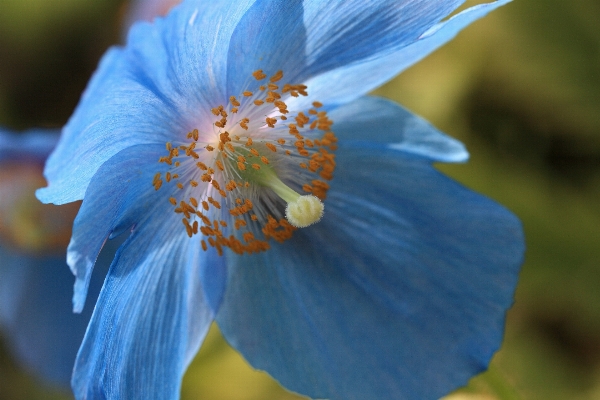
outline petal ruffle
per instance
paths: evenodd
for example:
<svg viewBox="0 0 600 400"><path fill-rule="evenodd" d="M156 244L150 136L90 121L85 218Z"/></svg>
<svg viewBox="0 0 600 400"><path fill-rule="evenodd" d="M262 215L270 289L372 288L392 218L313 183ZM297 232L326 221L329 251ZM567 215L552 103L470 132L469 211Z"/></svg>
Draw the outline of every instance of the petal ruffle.
<svg viewBox="0 0 600 400"><path fill-rule="evenodd" d="M76 398L145 398L170 399L178 397L183 374L205 335L214 316L202 286L202 269L207 268L206 258L211 254L200 251L199 242L190 240L168 201L168 194L155 191L152 182L155 172L159 171L158 157L163 151L162 146L133 146L122 151L102 166L91 181L74 227L73 240L69 248L70 261L76 261L72 267L78 275L78 282L88 279L95 254L95 250L112 231L114 235L132 226L131 233L119 250L111 266L99 297L83 343L76 360L72 384ZM76 283L75 306L82 305L82 292ZM96 230L100 231L93 238L88 237Z"/></svg>
<svg viewBox="0 0 600 400"><path fill-rule="evenodd" d="M106 53L68 124L64 127L59 145L48 161L45 172L49 185L38 192L39 200L60 204L82 199L88 183L100 165L124 148L137 144L162 143L183 138L192 129L211 128L210 108L225 102L225 80L228 44L236 24L254 0L232 2L216 2L188 1L172 10L167 18L159 18L152 24L139 22L131 29L127 46L123 48L112 48Z"/></svg>
<svg viewBox="0 0 600 400"><path fill-rule="evenodd" d="M466 383L470 377L484 369L501 343L505 313L511 304L524 249L520 223L514 215L494 202L455 183L432 168L429 160L379 146L346 146L344 138L356 136L343 127L352 125L352 121L336 121L340 147L336 153L337 168L326 203L325 217L315 226L299 230L291 240L260 255L230 258L228 289L217 320L226 338L257 368L266 370L289 389L317 398L344 399L437 398ZM371 137L390 137L389 129L369 131Z"/></svg>
<svg viewBox="0 0 600 400"><path fill-rule="evenodd" d="M386 82L409 67L413 65L452 39L463 29L473 22L499 7L506 4L512 0L499 0L494 2L475 6L461 12L446 21L433 25L425 31L413 42L403 46L390 47L373 56L359 60L313 76L306 83L310 90L311 99L317 99L323 103L338 104L348 102L367 93ZM307 105L298 103L295 107L301 109Z"/></svg>
<svg viewBox="0 0 600 400"><path fill-rule="evenodd" d="M63 130L57 147L48 159L44 173L49 186L38 190L37 195L42 202L60 204L82 199L89 182L100 166L112 156L128 146L143 143L164 143L169 140L168 131L177 129L170 112L170 107L147 86L148 82L139 82L132 79L131 70L125 50L114 48L106 53L83 95L75 112Z"/></svg>
<svg viewBox="0 0 600 400"><path fill-rule="evenodd" d="M463 144L436 129L425 120L411 113L394 102L379 97L363 97L343 106L336 108L329 114L331 119L335 122L334 129L342 141L342 146L358 149L383 150L396 150L427 158L432 161L449 162L462 162L467 160L469 155Z"/></svg>
<svg viewBox="0 0 600 400"><path fill-rule="evenodd" d="M106 241L148 219L149 195L155 192L152 182L154 174L166 170L165 164L159 164L157 161L164 151L162 146L154 145L138 145L123 150L99 168L87 190L85 199L74 222L71 240L67 250L67 262L76 278L73 299L73 308L75 312L81 312L85 302L88 284L91 278L96 259ZM164 196L158 196L164 202L155 202L154 207L162 206L163 212L167 215L169 203ZM158 231L162 218L151 221Z"/></svg>

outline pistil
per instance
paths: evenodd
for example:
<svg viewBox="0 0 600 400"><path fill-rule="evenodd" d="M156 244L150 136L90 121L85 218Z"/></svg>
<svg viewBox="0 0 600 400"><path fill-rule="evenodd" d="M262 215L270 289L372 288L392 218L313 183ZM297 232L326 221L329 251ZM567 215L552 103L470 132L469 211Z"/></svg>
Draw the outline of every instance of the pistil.
<svg viewBox="0 0 600 400"><path fill-rule="evenodd" d="M306 86L286 84L279 88L283 74L280 70L255 90L247 90L238 96L230 96L228 104L210 109L215 118L213 132L193 130L186 135L190 144L173 145L167 142L168 155L160 158L159 162L168 164L172 169L163 176L157 173L152 183L157 191L163 186L163 179L168 183L173 182L183 195L174 194L169 200L173 205L175 213L183 215L182 222L189 237L202 234L201 245L204 250L214 246L221 255L225 246L239 254L268 250L270 239L280 242L289 239L296 228L304 228L318 222L323 216L326 193L335 168L334 153L337 140L331 129L332 122L325 111L318 110L324 105L315 101L310 109L290 117L285 98L308 95ZM257 81L267 79L267 75L260 70L252 74ZM309 194L300 194L298 189Z"/></svg>

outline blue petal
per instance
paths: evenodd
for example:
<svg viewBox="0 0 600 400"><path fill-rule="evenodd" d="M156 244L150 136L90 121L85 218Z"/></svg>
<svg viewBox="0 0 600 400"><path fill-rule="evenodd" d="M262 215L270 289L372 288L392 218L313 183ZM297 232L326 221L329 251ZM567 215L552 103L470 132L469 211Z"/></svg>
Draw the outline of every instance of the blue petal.
<svg viewBox="0 0 600 400"><path fill-rule="evenodd" d="M343 5L330 2L305 1L305 9L304 22L308 33L306 46L310 64L311 75L341 67L355 62L380 56L382 52L393 51L413 43L425 31L455 10L465 0L367 0L344 1Z"/></svg>
<svg viewBox="0 0 600 400"><path fill-rule="evenodd" d="M144 114L140 108L157 100L140 85L127 77L128 70L125 56L122 50L113 48L105 54L98 69L92 78L74 114L63 130L58 146L48 159L44 173L49 186L38 190L37 195L42 202L60 204L82 199L90 180L100 165L118 151L134 142L143 141L147 134L152 138L155 127L149 128L150 117L145 113L153 109L149 107ZM156 121L151 121L154 126Z"/></svg>
<svg viewBox="0 0 600 400"><path fill-rule="evenodd" d="M77 276L79 281L87 279L99 243L111 233L120 232L133 225L131 233L119 250L111 266L99 297L83 343L77 357L72 383L76 398L143 398L172 399L178 396L183 373L197 350L213 318L213 313L202 286L202 269L209 268L206 261L211 254L201 251L199 242L188 238L168 199L169 195L165 190L155 191L151 179L159 168L158 157L163 147L144 145L123 150L102 166L91 181L74 227L73 240L69 248L70 260L78 260L72 267L78 275L82 271L84 277ZM76 307L83 292L76 286ZM88 237L96 230L101 231L93 237Z"/></svg>
<svg viewBox="0 0 600 400"><path fill-rule="evenodd" d="M435 161L448 162L460 162L468 160L468 153L462 143L440 132L423 119L409 112L397 104L383 98L369 97L363 97L343 106L337 108L330 113L330 117L335 123L334 128L340 139L340 146L377 150L398 150Z"/></svg>
<svg viewBox="0 0 600 400"><path fill-rule="evenodd" d="M100 167L86 191L85 198L74 222L72 235L67 254L67 262L76 278L73 300L73 307L76 312L82 311L86 298L87 286L92 274L96 258L106 241L115 237L128 230L134 230L137 225L149 225L158 231L163 230L164 221L177 222L177 226L167 228L174 229L177 234L186 233L168 200L171 195L167 187L157 192L152 185L154 175L159 172L164 173L169 169L168 165L158 162L159 157L164 155L165 151L163 145L137 145L121 151ZM154 220L150 217L151 211L158 214Z"/></svg>
<svg viewBox="0 0 600 400"><path fill-rule="evenodd" d="M59 145L48 161L45 172L49 186L37 192L40 201L60 204L82 199L90 180L100 165L124 148L138 144L159 143L181 139L192 129L211 128L212 118L210 108L225 103L225 80L228 44L235 25L253 1L225 2L188 1L172 10L168 17L157 19L154 24L139 23L132 27L126 48L113 48L106 53L68 124L64 127Z"/></svg>
<svg viewBox="0 0 600 400"><path fill-rule="evenodd" d="M260 255L230 258L228 287L217 320L226 338L257 368L266 370L289 389L317 398L344 399L435 399L466 383L471 376L484 370L502 340L505 312L511 305L524 249L521 226L517 218L498 204L459 185L437 172L426 159L399 151L372 146L345 146L343 138L356 136L335 122L341 146L336 153L337 166L325 206L325 215L319 224L297 231L292 239ZM370 132L373 137L390 135L387 130Z"/></svg>
<svg viewBox="0 0 600 400"><path fill-rule="evenodd" d="M234 32L229 45L229 54L227 92L233 95L237 95L247 89L252 90L251 82L256 82L252 76L253 71L262 69L267 75L271 76L280 70L284 71L285 82L301 82L306 72L306 56L305 52L306 32L303 20L304 9L302 1L295 0L283 2L276 0L263 0L257 2L250 8L239 22Z"/></svg>
<svg viewBox="0 0 600 400"><path fill-rule="evenodd" d="M423 32L414 42L399 46L389 46L373 56L354 61L335 69L324 71L305 82L309 88L310 100L317 99L323 103L338 104L350 101L365 94L389 80L407 68L413 65L449 41L468 25L511 0L499 0L491 3L474 6L454 16L448 20L435 25ZM293 107L304 108L307 104L298 104Z"/></svg>
<svg viewBox="0 0 600 400"><path fill-rule="evenodd" d="M247 86L252 71L263 68L268 75L283 69L287 82L299 83L313 76L354 63L386 54L413 43L426 31L457 8L465 0L406 1L391 0L379 1L350 0L342 3L317 1L287 1L265 0L256 2L238 24L231 41L229 54L230 62L228 73L228 90L233 94L237 94Z"/></svg>

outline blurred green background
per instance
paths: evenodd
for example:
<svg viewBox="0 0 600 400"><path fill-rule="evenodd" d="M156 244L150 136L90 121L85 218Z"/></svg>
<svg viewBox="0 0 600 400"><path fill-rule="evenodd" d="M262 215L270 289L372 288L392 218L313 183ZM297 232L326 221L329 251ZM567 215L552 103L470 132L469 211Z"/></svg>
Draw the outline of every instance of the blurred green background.
<svg viewBox="0 0 600 400"><path fill-rule="evenodd" d="M506 336L502 349L496 354L488 372L472 380L468 388L451 395L450 399L600 399L600 25L600 3L596 0L517 0L472 25L446 46L375 92L396 100L468 146L472 160L462 165L439 165L440 169L477 191L487 194L515 212L523 221L528 247L514 306L508 314ZM36 126L59 127L67 120L105 48L122 40L122 23L127 4L117 0L92 1L70 0L1 0L0 5L0 125L18 130ZM221 338L215 327L188 372L183 387L183 399L253 400L301 398L279 388L266 374L252 370ZM44 385L18 370L4 346L0 350L0 399L69 399L69 394ZM466 1L469 6L482 1Z"/></svg>

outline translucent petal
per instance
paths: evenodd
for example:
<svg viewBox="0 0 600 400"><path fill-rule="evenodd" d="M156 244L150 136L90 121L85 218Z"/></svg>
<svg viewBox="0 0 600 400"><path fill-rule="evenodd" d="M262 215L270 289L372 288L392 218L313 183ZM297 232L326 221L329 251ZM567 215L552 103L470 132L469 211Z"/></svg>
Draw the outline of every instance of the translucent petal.
<svg viewBox="0 0 600 400"><path fill-rule="evenodd" d="M178 396L183 373L197 350L212 320L213 313L202 286L202 270L208 267L206 260L210 253L201 252L199 241L190 239L168 200L169 193L164 190L155 191L152 184L153 176L161 167L157 162L162 146L140 145L123 150L102 166L92 180L74 226L73 239L69 247L69 259L77 276L76 291L74 299L76 309L82 307L85 294L83 286L91 274L96 250L109 235L131 228L131 233L119 250L109 270L76 362L72 385L76 398L174 398Z"/></svg>
<svg viewBox="0 0 600 400"><path fill-rule="evenodd" d="M511 1L509 0L499 0L494 2L475 6L461 12L446 21L436 24L421 32L412 43L408 43L398 46L391 45L384 47L377 53L365 58L353 60L346 64L330 70L320 70L318 74L313 74L305 83L310 89L310 98L301 98L296 102L289 104L290 109L302 109L315 99L327 104L342 104L350 101L365 94L386 82L407 68L413 65L452 39L463 29L478 19L497 8Z"/></svg>
<svg viewBox="0 0 600 400"><path fill-rule="evenodd" d="M166 169L165 165L157 162L160 156L165 153L164 147L156 145L139 145L127 148L114 156L98 170L87 190L85 198L74 223L72 235L67 254L67 262L76 278L73 300L74 311L80 312L83 308L87 292L87 286L92 274L96 259L106 240L134 227L141 223L150 224L158 230L163 222L163 218L150 219L148 202L152 202L153 207L162 210L163 215L172 216L177 219L168 200L168 194L164 191L157 194L152 184L154 175Z"/></svg>
<svg viewBox="0 0 600 400"><path fill-rule="evenodd" d="M386 99L374 97L363 97L337 108L330 113L330 118L335 122L334 129L340 141L339 145L343 147L350 147L355 149L386 150L392 149L427 158L433 161L452 162L459 162L468 160L468 154L463 144L439 131L423 119L411 113L400 106Z"/></svg>
<svg viewBox="0 0 600 400"><path fill-rule="evenodd" d="M228 72L228 89L233 95L247 87L251 80L251 72L262 68L269 75L283 69L285 76L284 82L301 83L314 76L354 63L388 54L414 42L425 32L458 7L465 0L403 1L372 1L354 0L341 2L307 1L296 1L282 2L274 0L256 2L241 19L232 38L229 51L230 62Z"/></svg>
<svg viewBox="0 0 600 400"><path fill-rule="evenodd" d="M210 108L223 103L226 98L224 94L228 44L235 25L253 1L218 2L189 1L173 10L167 19L158 18L153 24L139 23L132 27L126 48L112 48L104 56L73 115L63 130L60 143L48 161L45 172L49 185L37 193L41 201L60 204L82 199L89 181L101 164L126 147L146 143L163 143L183 138L191 129L211 128Z"/></svg>
<svg viewBox="0 0 600 400"><path fill-rule="evenodd" d="M212 320L212 314L201 289L200 270L206 267L199 249L186 235L166 227L160 232L156 232L154 226L145 225L134 231L118 253L108 274L75 365L72 385L76 398L145 398L168 399L177 398L184 372L204 337Z"/></svg>

